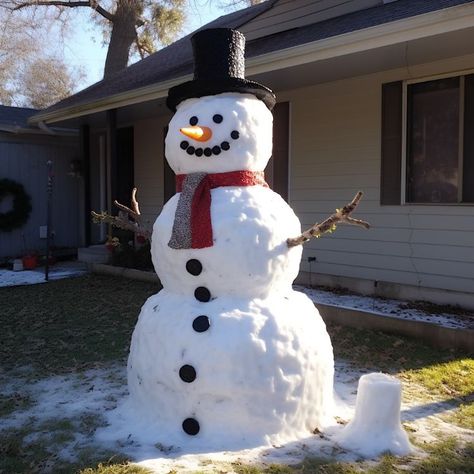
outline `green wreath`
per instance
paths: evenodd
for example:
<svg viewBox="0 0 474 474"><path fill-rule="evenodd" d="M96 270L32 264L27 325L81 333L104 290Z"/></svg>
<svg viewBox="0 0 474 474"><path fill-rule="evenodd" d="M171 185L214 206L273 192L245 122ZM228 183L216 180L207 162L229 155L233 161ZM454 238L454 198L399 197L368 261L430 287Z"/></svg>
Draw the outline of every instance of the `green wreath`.
<svg viewBox="0 0 474 474"><path fill-rule="evenodd" d="M0 231L4 231L9 232L24 225L27 221L32 210L31 199L24 189L23 185L14 181L7 179L0 179L0 203L8 194L13 196L13 209L4 213L0 213Z"/></svg>

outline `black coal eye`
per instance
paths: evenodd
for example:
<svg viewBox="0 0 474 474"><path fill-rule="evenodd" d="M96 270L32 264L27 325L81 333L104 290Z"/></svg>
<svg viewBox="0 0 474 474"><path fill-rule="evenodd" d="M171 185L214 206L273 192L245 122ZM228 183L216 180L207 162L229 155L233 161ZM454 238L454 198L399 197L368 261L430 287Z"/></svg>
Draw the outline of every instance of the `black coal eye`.
<svg viewBox="0 0 474 474"><path fill-rule="evenodd" d="M189 122L191 126L195 126L198 122L198 118L196 116L192 116L189 121Z"/></svg>
<svg viewBox="0 0 474 474"><path fill-rule="evenodd" d="M224 120L223 119L222 115L218 114L215 114L213 117L213 121L216 123L220 123Z"/></svg>

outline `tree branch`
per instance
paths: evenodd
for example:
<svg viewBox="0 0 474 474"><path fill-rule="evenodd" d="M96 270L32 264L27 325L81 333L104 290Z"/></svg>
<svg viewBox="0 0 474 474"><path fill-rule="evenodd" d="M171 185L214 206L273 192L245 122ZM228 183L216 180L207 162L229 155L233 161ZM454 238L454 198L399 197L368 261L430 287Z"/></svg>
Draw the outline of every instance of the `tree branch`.
<svg viewBox="0 0 474 474"><path fill-rule="evenodd" d="M297 237L287 239L287 244L289 248L302 244L308 241L313 237L318 238L323 234L329 232L333 232L338 224L347 224L359 226L369 230L370 224L362 220L352 218L350 215L355 209L361 200L363 193L359 191L355 196L352 201L341 209L336 209L336 212L322 222L314 224L311 228L307 230Z"/></svg>
<svg viewBox="0 0 474 474"><path fill-rule="evenodd" d="M143 50L140 42L137 35L135 38L135 44L138 52L139 52L141 59L144 59L145 55L144 51Z"/></svg>
<svg viewBox="0 0 474 474"><path fill-rule="evenodd" d="M119 216L113 216L104 211L97 213L93 211L91 213L94 223L106 223L122 229L131 231L146 238L150 241L152 232L147 223L143 223L136 196L137 188L133 188L132 192L131 203L132 209L122 204L115 200L114 205L120 209ZM133 221L130 220L131 217Z"/></svg>
<svg viewBox="0 0 474 474"><path fill-rule="evenodd" d="M110 21L114 21L114 15L99 5L98 0L75 0L71 1L63 0L34 0L22 2L13 8L12 7L12 11L15 11L30 7L41 6L57 6L74 8L75 7L89 7L97 11L103 17Z"/></svg>

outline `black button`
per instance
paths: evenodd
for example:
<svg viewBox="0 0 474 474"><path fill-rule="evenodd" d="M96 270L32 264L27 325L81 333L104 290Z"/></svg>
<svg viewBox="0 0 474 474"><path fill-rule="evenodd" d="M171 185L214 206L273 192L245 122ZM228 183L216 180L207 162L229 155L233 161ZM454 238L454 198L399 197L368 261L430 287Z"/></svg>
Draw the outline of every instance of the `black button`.
<svg viewBox="0 0 474 474"><path fill-rule="evenodd" d="M204 154L205 156L210 157L212 155L212 151L211 148L208 147L204 149Z"/></svg>
<svg viewBox="0 0 474 474"><path fill-rule="evenodd" d="M190 143L186 141L182 141L180 144L181 149L186 150L188 148L189 144Z"/></svg>
<svg viewBox="0 0 474 474"><path fill-rule="evenodd" d="M183 421L182 426L183 430L189 435L193 436L198 434L200 430L200 426L198 422L198 421L193 418L188 418Z"/></svg>
<svg viewBox="0 0 474 474"><path fill-rule="evenodd" d="M210 301L211 296L210 292L207 288L203 287L199 287L195 289L194 295L197 300L201 302L206 302Z"/></svg>
<svg viewBox="0 0 474 474"><path fill-rule="evenodd" d="M240 135L238 131L235 130L231 132L231 135L232 139L238 139Z"/></svg>
<svg viewBox="0 0 474 474"><path fill-rule="evenodd" d="M212 149L212 153L216 155L219 155L221 152L221 150L219 146L214 146Z"/></svg>
<svg viewBox="0 0 474 474"><path fill-rule="evenodd" d="M196 372L194 368L190 365L184 365L180 368L179 373L179 375L181 379L185 382L189 383L193 382L196 378Z"/></svg>
<svg viewBox="0 0 474 474"><path fill-rule="evenodd" d="M196 156L198 156L199 157L203 155L203 149L201 148L196 148L195 152Z"/></svg>
<svg viewBox="0 0 474 474"><path fill-rule="evenodd" d="M204 315L202 315L195 318L192 324L193 329L197 332L204 332L208 330L210 326L210 318Z"/></svg>
<svg viewBox="0 0 474 474"><path fill-rule="evenodd" d="M186 152L190 155L194 154L195 150L196 149L192 146L189 146L186 150Z"/></svg>
<svg viewBox="0 0 474 474"><path fill-rule="evenodd" d="M230 146L228 142L226 141L225 141L221 143L221 148L224 150L229 150Z"/></svg>
<svg viewBox="0 0 474 474"><path fill-rule="evenodd" d="M195 276L199 275L202 271L202 265L199 260L195 259L192 259L186 262L186 270L191 274Z"/></svg>

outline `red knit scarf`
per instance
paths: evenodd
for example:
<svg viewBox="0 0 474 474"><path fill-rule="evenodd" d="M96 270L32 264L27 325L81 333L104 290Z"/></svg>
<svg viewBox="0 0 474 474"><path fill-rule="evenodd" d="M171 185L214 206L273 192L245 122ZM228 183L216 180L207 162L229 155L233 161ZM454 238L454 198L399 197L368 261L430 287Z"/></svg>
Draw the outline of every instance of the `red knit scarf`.
<svg viewBox="0 0 474 474"><path fill-rule="evenodd" d="M168 245L173 248L189 248L198 249L213 246L213 239L210 208L211 204L211 189L223 186L252 186L259 185L269 187L265 181L263 172L256 172L244 170L221 173L209 174L194 174L186 175L182 174L176 176L176 190L181 193L176 212L172 235ZM186 180L194 183L186 187Z"/></svg>

